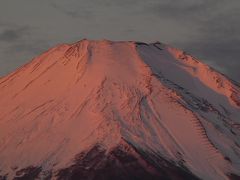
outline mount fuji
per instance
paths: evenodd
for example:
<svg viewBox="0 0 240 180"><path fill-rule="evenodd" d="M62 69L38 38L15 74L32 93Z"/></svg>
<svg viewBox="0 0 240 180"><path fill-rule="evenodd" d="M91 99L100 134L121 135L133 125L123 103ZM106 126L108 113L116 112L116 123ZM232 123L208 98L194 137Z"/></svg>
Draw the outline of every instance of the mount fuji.
<svg viewBox="0 0 240 180"><path fill-rule="evenodd" d="M10 179L21 180L41 179L78 180L124 180L197 179L215 180L227 179L240 179L240 88L239 84L193 57L182 51L161 43L148 43L128 41L122 41L116 42L105 40L96 41L84 39L76 43L59 45L49 50L18 69L14 72L0 79L0 180Z"/></svg>

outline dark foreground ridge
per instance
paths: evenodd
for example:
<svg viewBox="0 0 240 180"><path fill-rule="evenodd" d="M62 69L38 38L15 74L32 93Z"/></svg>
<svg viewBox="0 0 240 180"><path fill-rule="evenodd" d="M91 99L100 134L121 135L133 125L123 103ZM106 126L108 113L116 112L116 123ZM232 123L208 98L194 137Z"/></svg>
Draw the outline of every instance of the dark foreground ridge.
<svg viewBox="0 0 240 180"><path fill-rule="evenodd" d="M113 180L143 180L174 179L199 179L190 173L190 172L183 168L167 161L159 157L156 164L150 159L154 158L150 155L144 152L144 155L134 154L134 150L129 146L124 145L120 145L108 153L104 148L99 145L95 145L90 151L79 154L75 161L75 164L65 169L60 170L57 177L61 180ZM145 160L143 160L143 155L144 157Z"/></svg>
<svg viewBox="0 0 240 180"><path fill-rule="evenodd" d="M170 162L164 159L160 156L143 152L139 152L129 144L124 143L119 145L108 152L100 145L96 145L89 150L81 153L76 156L73 164L66 168L62 169L55 173L55 175L51 172L43 172L41 167L31 167L25 168L16 172L16 176L13 180L32 180L40 178L46 180L51 179L54 175L59 180L127 180L157 180L161 179L168 180L174 179L175 180L180 180L191 179L195 180L200 179L193 175L188 169L184 167L181 163L177 164L173 162ZM0 180L7 179L6 175L5 177L0 178Z"/></svg>

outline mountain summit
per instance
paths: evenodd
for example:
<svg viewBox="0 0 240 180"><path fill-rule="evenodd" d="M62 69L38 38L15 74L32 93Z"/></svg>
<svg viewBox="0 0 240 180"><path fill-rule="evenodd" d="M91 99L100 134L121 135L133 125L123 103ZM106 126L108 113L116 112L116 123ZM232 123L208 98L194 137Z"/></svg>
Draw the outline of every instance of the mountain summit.
<svg viewBox="0 0 240 180"><path fill-rule="evenodd" d="M240 87L228 78L182 51L160 43L122 42L82 40L73 44L63 44L49 50L7 76L0 79L0 179L40 179L117 180L198 179L240 179Z"/></svg>

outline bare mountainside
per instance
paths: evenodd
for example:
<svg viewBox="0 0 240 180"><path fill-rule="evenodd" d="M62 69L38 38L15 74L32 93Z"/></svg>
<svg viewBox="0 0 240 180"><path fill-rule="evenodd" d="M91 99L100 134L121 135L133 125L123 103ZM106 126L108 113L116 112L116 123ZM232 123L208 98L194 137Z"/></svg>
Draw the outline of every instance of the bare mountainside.
<svg viewBox="0 0 240 180"><path fill-rule="evenodd" d="M63 44L49 50L14 72L0 79L0 179L62 179L107 180L114 179L118 180L179 179L239 179L240 171L240 86L223 75L192 57L181 51L160 43L120 42L82 40L73 44Z"/></svg>

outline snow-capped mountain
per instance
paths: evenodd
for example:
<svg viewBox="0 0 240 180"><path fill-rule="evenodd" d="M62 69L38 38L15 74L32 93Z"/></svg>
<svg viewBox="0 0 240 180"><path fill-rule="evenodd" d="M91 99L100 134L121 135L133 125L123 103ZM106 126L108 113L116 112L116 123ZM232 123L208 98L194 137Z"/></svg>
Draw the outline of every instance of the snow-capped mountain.
<svg viewBox="0 0 240 180"><path fill-rule="evenodd" d="M240 88L238 84L182 51L160 43L121 42L82 40L73 44L63 44L49 50L14 72L0 79L0 179L49 179L120 180L195 179L240 179Z"/></svg>

